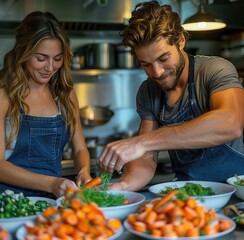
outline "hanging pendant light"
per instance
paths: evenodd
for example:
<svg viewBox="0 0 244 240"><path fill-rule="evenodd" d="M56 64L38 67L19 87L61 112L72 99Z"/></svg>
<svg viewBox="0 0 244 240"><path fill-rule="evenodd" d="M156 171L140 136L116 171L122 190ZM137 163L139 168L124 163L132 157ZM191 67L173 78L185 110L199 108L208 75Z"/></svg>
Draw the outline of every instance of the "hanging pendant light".
<svg viewBox="0 0 244 240"><path fill-rule="evenodd" d="M204 0L201 0L200 3L198 12L194 15L186 19L183 25L184 29L188 31L205 31L221 29L226 27L226 22L225 24L222 20L218 19L211 14L206 11L204 4Z"/></svg>

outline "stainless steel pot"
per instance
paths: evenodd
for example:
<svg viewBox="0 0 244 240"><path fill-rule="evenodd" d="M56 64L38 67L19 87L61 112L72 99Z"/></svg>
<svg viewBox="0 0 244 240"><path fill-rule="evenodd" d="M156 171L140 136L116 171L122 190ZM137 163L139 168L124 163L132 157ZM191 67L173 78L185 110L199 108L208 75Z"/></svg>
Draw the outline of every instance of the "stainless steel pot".
<svg viewBox="0 0 244 240"><path fill-rule="evenodd" d="M108 69L114 68L115 66L115 52L114 45L109 43L99 43L97 44L90 44L85 47L86 54L85 58L85 62L86 68Z"/></svg>
<svg viewBox="0 0 244 240"><path fill-rule="evenodd" d="M100 106L94 106L90 105L80 109L80 117L82 125L88 127L92 127L104 124L108 122L114 114L112 110L111 111L107 105L106 107Z"/></svg>
<svg viewBox="0 0 244 240"><path fill-rule="evenodd" d="M133 54L130 47L126 47L123 45L117 45L116 48L117 64L118 68L124 68L126 69L137 68L139 65L137 60L135 54Z"/></svg>

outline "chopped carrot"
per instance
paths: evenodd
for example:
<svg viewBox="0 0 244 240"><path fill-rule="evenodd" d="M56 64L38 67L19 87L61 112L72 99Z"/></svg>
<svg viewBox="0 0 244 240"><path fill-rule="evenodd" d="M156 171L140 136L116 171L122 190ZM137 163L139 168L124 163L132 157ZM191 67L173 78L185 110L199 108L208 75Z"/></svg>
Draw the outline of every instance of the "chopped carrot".
<svg viewBox="0 0 244 240"><path fill-rule="evenodd" d="M199 217L194 218L192 222L194 226L194 227L201 228L206 224L205 219L205 218L201 216L197 216Z"/></svg>
<svg viewBox="0 0 244 240"><path fill-rule="evenodd" d="M85 234L77 229L75 229L75 230L71 235L72 238L75 239L83 239L85 235Z"/></svg>
<svg viewBox="0 0 244 240"><path fill-rule="evenodd" d="M102 225L104 223L105 219L103 215L94 214L94 216L92 218L88 217L89 220L90 218L91 223L95 224L96 225ZM91 215L91 214L92 213L88 214Z"/></svg>
<svg viewBox="0 0 244 240"><path fill-rule="evenodd" d="M183 224L185 229L188 230L194 227L193 223L185 218L183 218L182 223Z"/></svg>
<svg viewBox="0 0 244 240"><path fill-rule="evenodd" d="M9 235L8 232L4 227L0 226L0 240L5 240L9 239Z"/></svg>
<svg viewBox="0 0 244 240"><path fill-rule="evenodd" d="M182 208L185 204L185 202L183 200L179 199L174 199L173 201L178 207Z"/></svg>
<svg viewBox="0 0 244 240"><path fill-rule="evenodd" d="M155 221L157 218L157 213L155 211L151 211L149 212L148 212L145 218L144 222L147 224L149 224L155 222Z"/></svg>
<svg viewBox="0 0 244 240"><path fill-rule="evenodd" d="M126 205L130 203L129 200L130 199L124 199L124 205Z"/></svg>
<svg viewBox="0 0 244 240"><path fill-rule="evenodd" d="M188 198L185 203L185 205L193 209L197 206L197 200L193 198Z"/></svg>
<svg viewBox="0 0 244 240"><path fill-rule="evenodd" d="M114 232L116 232L121 228L122 224L120 220L119 219L111 218L112 219L108 219L107 222L107 226Z"/></svg>
<svg viewBox="0 0 244 240"><path fill-rule="evenodd" d="M66 235L71 235L73 233L74 229L74 227L68 224L61 224L57 229L57 235L60 237L62 237Z"/></svg>
<svg viewBox="0 0 244 240"><path fill-rule="evenodd" d="M75 209L76 210L80 208L81 208L82 205L80 199L75 198L77 199L72 199L71 202L71 208Z"/></svg>
<svg viewBox="0 0 244 240"><path fill-rule="evenodd" d="M165 213L169 212L175 208L175 203L173 202L168 202L158 207L156 211L158 212L156 213Z"/></svg>
<svg viewBox="0 0 244 240"><path fill-rule="evenodd" d="M146 212L151 212L153 209L153 204L149 203L151 204L147 203L149 204L145 204L143 211Z"/></svg>
<svg viewBox="0 0 244 240"><path fill-rule="evenodd" d="M225 231L231 228L232 226L232 225L231 221L224 219L220 219L219 222L219 230L222 231L220 232Z"/></svg>
<svg viewBox="0 0 244 240"><path fill-rule="evenodd" d="M55 207L50 207L46 208L43 212L43 216L48 219L52 217L52 215L56 214L58 211L59 210Z"/></svg>
<svg viewBox="0 0 244 240"><path fill-rule="evenodd" d="M166 224L166 221L162 220L158 220L151 223L148 223L147 228L150 230L161 228Z"/></svg>
<svg viewBox="0 0 244 240"><path fill-rule="evenodd" d="M147 230L146 223L142 222L135 222L133 227L135 231L143 233Z"/></svg>
<svg viewBox="0 0 244 240"><path fill-rule="evenodd" d="M163 213L159 213L157 216L157 220L166 220L167 216L167 215Z"/></svg>
<svg viewBox="0 0 244 240"><path fill-rule="evenodd" d="M181 225L174 225L174 228L173 226L175 233L176 231L177 236L181 237L185 237L187 232L185 227L182 223Z"/></svg>
<svg viewBox="0 0 244 240"><path fill-rule="evenodd" d="M51 234L46 233L42 233L44 234L39 235L34 239L39 240L50 240L53 238L49 235Z"/></svg>
<svg viewBox="0 0 244 240"><path fill-rule="evenodd" d="M174 190L170 192L160 200L159 200L155 206L154 207L154 208L157 212L158 207L159 208L167 202L171 200L172 199L177 195L177 190Z"/></svg>
<svg viewBox="0 0 244 240"><path fill-rule="evenodd" d="M172 209L171 208L169 212L166 213L168 214L170 218L174 218L176 217L181 218L183 215L183 209L177 205Z"/></svg>
<svg viewBox="0 0 244 240"><path fill-rule="evenodd" d="M163 236L170 236L173 231L174 233L174 229L172 224L168 223L164 225L163 225L161 229Z"/></svg>
<svg viewBox="0 0 244 240"><path fill-rule="evenodd" d="M157 237L163 236L162 235L162 231L158 229L154 229L151 231L151 235Z"/></svg>
<svg viewBox="0 0 244 240"><path fill-rule="evenodd" d="M82 220L86 218L86 216L85 212L81 209L77 209L76 212L77 218L80 220Z"/></svg>
<svg viewBox="0 0 244 240"><path fill-rule="evenodd" d="M78 222L78 216L77 218L76 214L69 214L71 215L67 215L66 220L65 218L66 223L72 226L76 225Z"/></svg>
<svg viewBox="0 0 244 240"><path fill-rule="evenodd" d="M209 210L205 213L206 223L207 223L216 219L216 212L213 210L215 209L211 209Z"/></svg>
<svg viewBox="0 0 244 240"><path fill-rule="evenodd" d="M80 231L84 233L88 233L90 228L89 222L85 220L82 220L78 222L77 227Z"/></svg>
<svg viewBox="0 0 244 240"><path fill-rule="evenodd" d="M137 222L138 221L142 221L142 223L145 219L147 215L147 212L143 212L139 213L136 217Z"/></svg>
<svg viewBox="0 0 244 240"><path fill-rule="evenodd" d="M86 187L91 187L92 188L97 186L102 183L102 178L99 176L96 177L88 182L88 183L85 184Z"/></svg>
<svg viewBox="0 0 244 240"><path fill-rule="evenodd" d="M195 227L196 228L192 228L187 231L186 236L189 237L199 237L200 235L200 229Z"/></svg>
<svg viewBox="0 0 244 240"><path fill-rule="evenodd" d="M208 235L206 236L217 234L217 231L214 225L209 224L203 227L203 228L205 235Z"/></svg>
<svg viewBox="0 0 244 240"><path fill-rule="evenodd" d="M75 189L71 187L67 187L65 191L65 199L70 199L73 195L75 193Z"/></svg>
<svg viewBox="0 0 244 240"><path fill-rule="evenodd" d="M131 215L130 213L127 217L127 220L130 225L134 225L134 224L136 220L136 214L131 213Z"/></svg>
<svg viewBox="0 0 244 240"><path fill-rule="evenodd" d="M196 217L197 217L197 214L195 210L187 206L185 206L183 210L184 211L184 215L187 220L191 220Z"/></svg>

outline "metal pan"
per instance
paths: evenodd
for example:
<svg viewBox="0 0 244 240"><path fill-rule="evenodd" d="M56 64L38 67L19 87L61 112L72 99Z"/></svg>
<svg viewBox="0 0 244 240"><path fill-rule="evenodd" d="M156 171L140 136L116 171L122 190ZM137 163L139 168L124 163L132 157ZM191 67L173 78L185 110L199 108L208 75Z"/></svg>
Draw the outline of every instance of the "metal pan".
<svg viewBox="0 0 244 240"><path fill-rule="evenodd" d="M80 117L82 125L86 127L92 127L101 125L106 123L110 120L113 115L114 114L112 110L109 109L109 107L97 106L87 105L89 106L84 107L80 109Z"/></svg>

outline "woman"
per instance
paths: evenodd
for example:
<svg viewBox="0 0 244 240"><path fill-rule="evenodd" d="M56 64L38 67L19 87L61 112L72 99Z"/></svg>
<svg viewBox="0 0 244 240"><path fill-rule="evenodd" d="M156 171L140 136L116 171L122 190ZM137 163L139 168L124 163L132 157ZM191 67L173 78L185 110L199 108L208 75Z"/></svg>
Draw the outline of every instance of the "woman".
<svg viewBox="0 0 244 240"><path fill-rule="evenodd" d="M90 159L83 135L79 115L79 109L77 97L73 87L70 70L72 55L69 39L58 20L49 12L44 13L36 11L29 14L16 29L16 42L12 50L5 55L3 68L0 73L0 100L1 104L0 113L0 192L6 189L10 189L16 192L22 192L27 196L33 195L58 197L63 195L67 187L78 189L79 185L91 181L90 170ZM71 141L77 174L76 182L61 177L62 166L61 161L64 147L69 140Z"/></svg>

